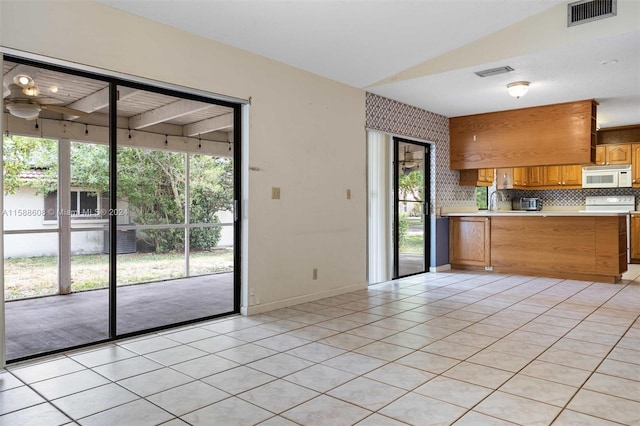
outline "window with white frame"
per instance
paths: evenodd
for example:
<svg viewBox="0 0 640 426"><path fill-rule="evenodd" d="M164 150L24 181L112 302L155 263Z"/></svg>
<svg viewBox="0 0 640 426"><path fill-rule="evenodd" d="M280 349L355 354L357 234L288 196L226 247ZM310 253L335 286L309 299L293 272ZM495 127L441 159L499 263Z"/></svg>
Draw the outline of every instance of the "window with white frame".
<svg viewBox="0 0 640 426"><path fill-rule="evenodd" d="M91 218L100 217L101 207L101 194L95 191L77 190L72 190L70 196L70 209L69 213L72 218ZM45 220L58 220L58 210L57 190L46 195L44 200L45 212Z"/></svg>
<svg viewBox="0 0 640 426"><path fill-rule="evenodd" d="M78 191L71 191L71 216L96 216L99 212L99 203L100 199L96 192L76 190Z"/></svg>

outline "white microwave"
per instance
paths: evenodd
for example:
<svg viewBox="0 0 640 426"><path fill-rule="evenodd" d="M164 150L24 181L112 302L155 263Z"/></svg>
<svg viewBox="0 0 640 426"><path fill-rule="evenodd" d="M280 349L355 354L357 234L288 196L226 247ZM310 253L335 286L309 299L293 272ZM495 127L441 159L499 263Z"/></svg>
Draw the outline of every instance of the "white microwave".
<svg viewBox="0 0 640 426"><path fill-rule="evenodd" d="M585 166L582 170L582 188L607 188L632 187L632 174L631 165L610 165L608 166Z"/></svg>

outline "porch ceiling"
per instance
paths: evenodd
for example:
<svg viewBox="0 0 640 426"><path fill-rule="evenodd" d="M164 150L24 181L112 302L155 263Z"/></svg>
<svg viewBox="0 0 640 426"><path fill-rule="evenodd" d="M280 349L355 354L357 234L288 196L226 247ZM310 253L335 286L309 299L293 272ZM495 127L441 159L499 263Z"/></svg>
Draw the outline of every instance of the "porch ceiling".
<svg viewBox="0 0 640 426"><path fill-rule="evenodd" d="M207 138L211 132L231 132L233 128L233 109L219 105L185 99L119 85L118 89L119 99L117 105L118 127L174 135ZM42 110L39 117L94 124L96 117L108 118L109 108L108 82L82 77L8 61L3 62L3 96L5 103L14 97L9 88L17 75L26 75L32 78L40 93L36 96L19 95L26 101L36 104L70 108L88 114L80 117L50 109ZM169 132L166 125L178 126Z"/></svg>

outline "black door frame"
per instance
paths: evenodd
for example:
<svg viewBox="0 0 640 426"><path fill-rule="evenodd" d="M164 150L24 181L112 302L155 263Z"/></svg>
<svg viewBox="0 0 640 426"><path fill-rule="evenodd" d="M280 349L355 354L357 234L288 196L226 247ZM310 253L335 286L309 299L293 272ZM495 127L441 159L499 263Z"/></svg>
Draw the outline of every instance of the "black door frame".
<svg viewBox="0 0 640 426"><path fill-rule="evenodd" d="M392 279L396 279L428 272L431 259L431 211L430 207L431 193L431 154L430 150L431 144L399 137L393 137L393 244L393 264ZM399 221L400 217L399 208L399 181L400 175L399 158L398 154L400 143L416 145L424 148L424 168L423 179L424 191L423 210L424 236L423 240L424 246L423 250L424 256L424 267L423 271L413 273L404 275L400 275L399 266Z"/></svg>
<svg viewBox="0 0 640 426"><path fill-rule="evenodd" d="M109 223L109 296L108 338L58 350L49 351L6 361L12 363L53 354L133 336L190 324L239 313L241 305L242 235L241 211L242 187L242 103L234 102L205 96L164 87L160 87L94 72L86 71L26 58L9 54L2 54L3 60L18 63L98 80L109 84L109 146L110 150L109 161L110 180L109 185L110 193L115 195L117 171L116 155L117 151L117 87L121 85L176 97L229 107L233 109L234 117L234 150L233 154L234 170L234 263L233 279L234 295L232 311L125 334L118 334L116 328L117 315L116 260L117 253L116 246L116 216L110 215ZM117 210L116 197L110 197L109 209Z"/></svg>

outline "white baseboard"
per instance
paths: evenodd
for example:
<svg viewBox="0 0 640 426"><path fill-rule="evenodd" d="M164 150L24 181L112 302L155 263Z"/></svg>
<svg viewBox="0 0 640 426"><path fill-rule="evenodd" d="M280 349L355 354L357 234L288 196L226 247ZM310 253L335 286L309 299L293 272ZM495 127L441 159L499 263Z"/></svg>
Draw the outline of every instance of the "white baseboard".
<svg viewBox="0 0 640 426"><path fill-rule="evenodd" d="M298 296L278 301L249 306L242 306L240 310L241 314L247 316L263 313L274 310L284 308L325 298L368 288L365 282L361 284L358 284L346 286L321 292Z"/></svg>
<svg viewBox="0 0 640 426"><path fill-rule="evenodd" d="M431 272L439 272L450 271L451 269L451 265L449 264L443 264L445 265L441 265L434 267L430 267L429 270Z"/></svg>

